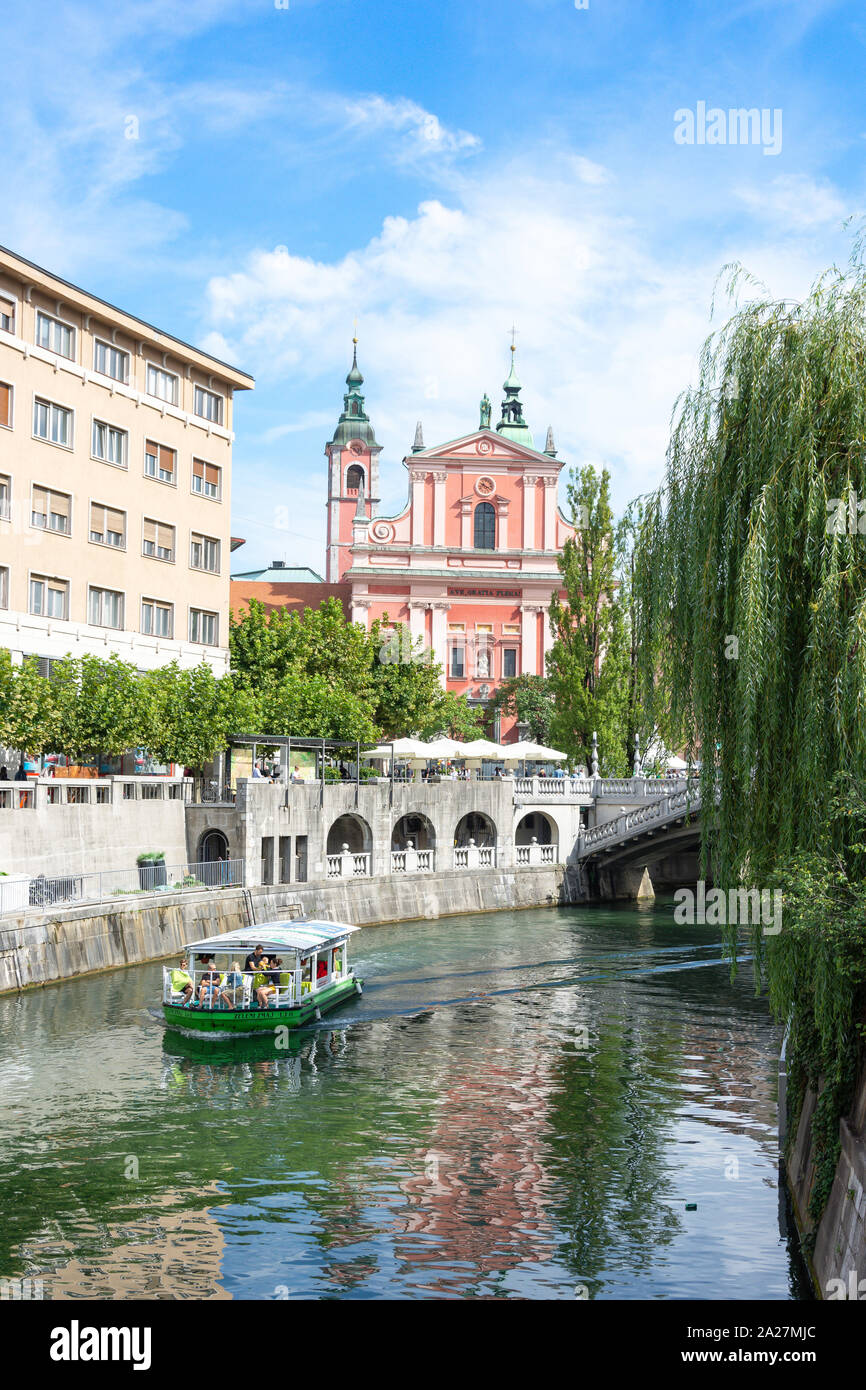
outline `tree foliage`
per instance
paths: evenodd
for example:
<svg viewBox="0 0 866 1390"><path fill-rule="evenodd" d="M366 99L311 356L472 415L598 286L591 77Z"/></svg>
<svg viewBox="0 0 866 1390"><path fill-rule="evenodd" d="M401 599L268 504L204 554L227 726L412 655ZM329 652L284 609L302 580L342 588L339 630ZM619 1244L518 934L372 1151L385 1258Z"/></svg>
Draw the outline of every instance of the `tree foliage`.
<svg viewBox="0 0 866 1390"><path fill-rule="evenodd" d="M516 719L519 723L528 725L533 740L549 746L551 735L551 725L554 713L554 687L552 682L543 676L524 673L503 681L494 697L493 704L505 714Z"/></svg>
<svg viewBox="0 0 866 1390"><path fill-rule="evenodd" d="M834 775L847 769L863 776L866 723L866 519L856 513L853 531L849 503L866 495L866 275L856 261L850 274L828 273L800 305L761 300L744 305L703 348L699 386L682 398L670 445L664 484L649 502L635 569L644 700L656 710L673 745L685 744L695 757L703 749L703 828L718 838L717 873L723 883L762 882L776 862L815 842L823 825ZM722 782L720 805L712 813L715 762Z"/></svg>
<svg viewBox="0 0 866 1390"><path fill-rule="evenodd" d="M610 476L606 469L599 475L592 467L572 471L567 494L576 535L566 540L558 560L566 597L564 603L555 592L550 605L550 623L555 642L547 658L548 675L555 702L550 734L552 741L576 762L590 763L593 731L598 733L602 773L621 776L627 771L627 641L622 609L618 596L616 527L610 504Z"/></svg>

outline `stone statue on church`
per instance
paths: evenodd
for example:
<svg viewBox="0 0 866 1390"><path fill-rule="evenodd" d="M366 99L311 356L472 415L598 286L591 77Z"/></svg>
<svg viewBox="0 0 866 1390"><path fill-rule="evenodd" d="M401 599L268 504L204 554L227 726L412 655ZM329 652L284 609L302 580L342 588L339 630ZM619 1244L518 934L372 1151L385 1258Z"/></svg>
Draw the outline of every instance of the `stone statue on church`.
<svg viewBox="0 0 866 1390"><path fill-rule="evenodd" d="M485 429L491 428L492 408L491 403L486 393L485 393L480 404L480 428Z"/></svg>
<svg viewBox="0 0 866 1390"><path fill-rule="evenodd" d="M489 666L489 659L486 649L479 650L477 661L477 677L481 678L485 677L489 677L490 673Z"/></svg>

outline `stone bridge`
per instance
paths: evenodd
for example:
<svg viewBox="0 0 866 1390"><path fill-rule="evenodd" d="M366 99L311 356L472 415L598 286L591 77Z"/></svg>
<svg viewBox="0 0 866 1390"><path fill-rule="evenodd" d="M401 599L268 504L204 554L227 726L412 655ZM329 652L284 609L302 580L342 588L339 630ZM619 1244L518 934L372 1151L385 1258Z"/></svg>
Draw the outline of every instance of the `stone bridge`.
<svg viewBox="0 0 866 1390"><path fill-rule="evenodd" d="M646 872L647 866L695 844L697 833L692 816L699 805L686 783L636 777L620 779L567 776L434 781L282 784L240 779L234 803L208 803L187 806L187 848L191 862L221 858L245 862L245 882L251 886L490 869L518 869L557 864L569 866L583 897L587 883L601 896L637 896L652 891Z"/></svg>

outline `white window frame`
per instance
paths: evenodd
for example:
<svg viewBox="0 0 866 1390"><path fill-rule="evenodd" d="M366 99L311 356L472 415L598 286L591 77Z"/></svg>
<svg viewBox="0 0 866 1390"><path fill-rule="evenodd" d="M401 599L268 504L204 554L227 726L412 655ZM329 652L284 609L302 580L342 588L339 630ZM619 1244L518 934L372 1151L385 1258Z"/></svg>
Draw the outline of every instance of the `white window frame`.
<svg viewBox="0 0 866 1390"><path fill-rule="evenodd" d="M18 318L19 302L17 298L11 296L5 291L0 293L0 318L7 316L11 318L11 322L8 328L4 328L0 324L0 331L7 332L11 335L15 336L16 332L16 326ZM6 310L7 308L11 310L11 314L7 315Z"/></svg>
<svg viewBox="0 0 866 1390"><path fill-rule="evenodd" d="M2 380L0 384L9 390L9 399L10 403L9 418L8 425L0 421L0 428L10 429L14 429L14 420L16 389L14 383Z"/></svg>
<svg viewBox="0 0 866 1390"><path fill-rule="evenodd" d="M11 571L9 565L0 565L0 610L8 611L9 607L9 598L11 575Z"/></svg>
<svg viewBox="0 0 866 1390"><path fill-rule="evenodd" d="M70 451L74 448L75 426L75 410L38 394L34 394L33 401L33 417L32 421L33 431L32 437L47 444ZM51 411L57 411L66 414L69 418L70 427L69 432L70 436L69 442L65 443L37 432L36 427L36 412L37 406L45 407L49 412L48 420L50 428L52 418Z"/></svg>
<svg viewBox="0 0 866 1390"><path fill-rule="evenodd" d="M0 521L11 522L13 513L13 475L2 473L0 476L0 480L4 480L8 485L8 504L5 512L0 505Z"/></svg>
<svg viewBox="0 0 866 1390"><path fill-rule="evenodd" d="M129 431L100 418L95 416L91 420L91 458L112 467L128 470L129 446ZM97 425L108 431L112 431L121 436L123 443L122 454L124 459L119 463L109 457L101 455L95 451L95 445Z"/></svg>
<svg viewBox="0 0 866 1390"><path fill-rule="evenodd" d="M89 626L99 627L111 631L125 631L125 591L117 591L108 589L101 585L88 585L87 596L87 622ZM102 605L102 598L107 594L113 597L120 597L120 624L110 624L99 621L95 621L92 615L92 597L97 594L101 596L100 603L100 613Z"/></svg>
<svg viewBox="0 0 866 1390"><path fill-rule="evenodd" d="M34 344L42 350L69 361L77 361L77 326L37 306L36 310ZM71 336L71 350L68 354L51 344L47 346L39 340L40 319L45 320L51 327L53 337L53 329L60 328L67 330Z"/></svg>
<svg viewBox="0 0 866 1390"><path fill-rule="evenodd" d="M122 384L128 384L130 379L131 352L126 349L119 347L108 339L94 336L93 345L93 371L109 380L116 381ZM118 376L111 372L101 370L97 364L98 358L98 352L100 348L105 348L108 354L115 353L125 360L125 367L123 375Z"/></svg>
<svg viewBox="0 0 866 1390"><path fill-rule="evenodd" d="M141 530L141 553L143 557L164 563L175 564L177 557L177 533L178 529L176 524L160 520L152 516L143 515ZM157 547L152 554L145 550L146 540L144 532L145 526L148 522L159 528L163 527L172 531L173 535L173 544L170 558L158 554L158 535L157 539Z"/></svg>
<svg viewBox="0 0 866 1390"><path fill-rule="evenodd" d="M509 639L508 644L503 646L502 651L501 677L503 680L515 678L519 673L519 646L512 643L512 639ZM505 655L510 652L514 654L514 661L515 669L513 675L507 675L505 671Z"/></svg>
<svg viewBox="0 0 866 1390"><path fill-rule="evenodd" d="M178 374L151 362L146 362L145 393L149 396L170 405L177 407L179 402L179 392L180 378ZM151 372L157 379L157 384L161 384L159 378L164 378L173 384L172 397L166 396L155 390L151 390Z"/></svg>
<svg viewBox="0 0 866 1390"><path fill-rule="evenodd" d="M128 522L128 516L126 511L115 504L104 502L98 499L90 498L88 506L88 537L89 543L103 546L109 549L121 552L125 552L127 548ZM123 519L123 526L121 543L117 545L113 542L103 539L94 540L92 533L93 529L92 520L92 510L94 506L101 507L119 513Z"/></svg>
<svg viewBox="0 0 866 1390"><path fill-rule="evenodd" d="M145 440L144 461L144 476L150 480L158 482L165 486L177 487L177 478L179 466L178 451L170 446L162 444L157 440L147 436ZM173 456L173 467L171 480L159 477L159 464L157 456L157 471L152 473L147 470L148 443L154 443L157 449L167 449Z"/></svg>
<svg viewBox="0 0 866 1390"><path fill-rule="evenodd" d="M221 542L219 538L196 532L190 531L189 567L199 572L216 575L221 574ZM201 541L202 557L203 562L207 545L210 544L216 547L216 568L208 567L205 563L196 564L193 558L193 549Z"/></svg>
<svg viewBox="0 0 866 1390"><path fill-rule="evenodd" d="M193 456L191 467L190 484L190 490L193 495L214 502L222 502L222 495L223 467L212 463L198 456ZM202 488L198 489L195 485L197 480L195 469L195 464L200 464L205 471L208 467L217 469L219 477L216 494L212 495L205 490L207 484L203 473L202 478Z"/></svg>
<svg viewBox="0 0 866 1390"><path fill-rule="evenodd" d="M73 494L68 494L56 488L51 487L43 483L32 482L30 496L30 515L29 524L32 529L56 536L71 537L73 525L73 507L74 499ZM68 516L68 529L64 530L55 528L48 524L41 526L33 520L34 511L33 500L34 492L37 488L51 495L67 498L69 503ZM50 519L50 510L46 515Z"/></svg>
<svg viewBox="0 0 866 1390"><path fill-rule="evenodd" d="M70 621L71 585L69 578L57 575L46 574L40 571L29 571L28 576L27 593L28 613L34 616L42 617L49 621ZM36 613L32 606L32 586L34 582L42 583L47 586L52 584L56 586L63 585L65 593L65 614L61 619L52 614L43 613Z"/></svg>
<svg viewBox="0 0 866 1390"><path fill-rule="evenodd" d="M222 394L200 384L194 382L193 403L193 414L198 418L204 419L210 423L222 428L225 418L225 398ZM197 408L200 393L205 399L204 403L216 403L217 413L216 417Z"/></svg>
<svg viewBox="0 0 866 1390"><path fill-rule="evenodd" d="M198 645L218 647L219 643L219 613L211 610L202 610L191 607L189 608L188 625L189 642ZM193 637L194 615L200 618L208 618L213 619L214 627L214 642L206 642L201 638Z"/></svg>
<svg viewBox="0 0 866 1390"><path fill-rule="evenodd" d="M174 602L144 596L141 601L141 614L140 629L143 635L151 636L163 640L174 640ZM159 633L153 627L149 633L145 628L144 611L146 606L150 606L153 611L153 618L155 618L157 609L165 609L169 615L169 624L170 630L167 634Z"/></svg>

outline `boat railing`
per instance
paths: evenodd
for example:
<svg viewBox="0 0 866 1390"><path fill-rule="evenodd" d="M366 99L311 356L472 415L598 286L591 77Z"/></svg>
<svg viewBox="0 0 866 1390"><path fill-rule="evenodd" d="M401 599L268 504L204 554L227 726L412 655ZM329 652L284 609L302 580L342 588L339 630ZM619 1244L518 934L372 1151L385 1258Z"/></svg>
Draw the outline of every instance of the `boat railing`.
<svg viewBox="0 0 866 1390"><path fill-rule="evenodd" d="M185 972L193 982L191 1001L207 1011L224 1012L227 1007L223 995L228 998L235 1009L249 1009L256 1000L255 976L249 972L242 972L242 984L228 985L231 970L215 964L204 966L196 965ZM274 991L268 996L271 1007L291 1007L301 1002L308 996L347 979L354 972L342 964L340 968L319 977L304 979L302 970L280 970L281 982L273 985L269 971L260 972L266 976L266 985ZM173 989L171 975L179 966L163 966L163 1004L180 1004L184 998L183 992ZM207 1002L200 999L202 980L212 969L219 974L220 980Z"/></svg>

